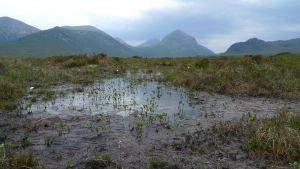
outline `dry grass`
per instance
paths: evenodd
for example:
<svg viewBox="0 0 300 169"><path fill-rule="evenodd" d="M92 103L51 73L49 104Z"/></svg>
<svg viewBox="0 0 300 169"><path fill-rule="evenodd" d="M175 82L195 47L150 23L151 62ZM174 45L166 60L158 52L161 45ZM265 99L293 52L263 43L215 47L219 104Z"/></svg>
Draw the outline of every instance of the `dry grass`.
<svg viewBox="0 0 300 169"><path fill-rule="evenodd" d="M0 58L0 105L0 109L7 107L11 104L3 101L9 98L14 101L20 98L22 94L28 92L29 87L33 87L45 90L52 86L63 83L91 83L106 77L122 75L127 71L135 72L139 70L144 70L147 72L160 72L164 76L158 76L156 80L172 84L178 86L183 86L191 90L201 90L229 94L260 96L277 97L293 99L300 99L300 56L289 54L269 57L257 56L235 57L188 58L139 58L135 57L129 58L107 57L101 54L90 56L85 55L73 56L56 56L45 58Z"/></svg>
<svg viewBox="0 0 300 169"><path fill-rule="evenodd" d="M243 148L251 153L261 156L261 155L272 156L276 160L290 161L295 161L300 159L300 114L293 115L288 112L284 111L277 114L277 116L269 119L264 119L258 120L249 125L248 134L250 139L243 143Z"/></svg>

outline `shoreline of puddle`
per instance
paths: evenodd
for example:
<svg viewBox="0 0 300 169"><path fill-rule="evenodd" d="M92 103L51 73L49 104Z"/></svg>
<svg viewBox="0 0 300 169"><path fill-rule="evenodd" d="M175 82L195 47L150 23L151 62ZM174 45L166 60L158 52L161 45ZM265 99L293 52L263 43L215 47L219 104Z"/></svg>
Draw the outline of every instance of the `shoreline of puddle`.
<svg viewBox="0 0 300 169"><path fill-rule="evenodd" d="M147 80L143 82L138 82L133 74L127 74L126 76L107 79L91 84L85 86L69 85L58 86L53 89L57 95L54 100L46 101L40 101L33 103L31 108L32 116L36 118L60 117L64 117L98 115L106 115L121 116L126 119L130 116L157 114L163 114L167 116L168 121L174 123L174 121L180 122L182 120L199 118L204 117L212 117L221 121L228 121L240 118L249 114L261 117L269 117L273 116L278 112L284 110L289 110L293 112L300 112L300 103L297 101L272 98L243 96L224 95L215 93L205 92L190 92L184 88L171 86L151 80ZM79 86L80 92L77 91ZM66 92L60 92L67 90Z"/></svg>

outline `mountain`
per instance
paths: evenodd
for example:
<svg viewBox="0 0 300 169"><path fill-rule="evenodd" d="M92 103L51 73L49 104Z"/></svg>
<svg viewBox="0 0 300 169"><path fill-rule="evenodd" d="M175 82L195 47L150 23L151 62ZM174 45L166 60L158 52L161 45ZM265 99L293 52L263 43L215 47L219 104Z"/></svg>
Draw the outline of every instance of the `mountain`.
<svg viewBox="0 0 300 169"><path fill-rule="evenodd" d="M300 38L296 39L289 40L283 41L271 41L267 42L256 38L253 38L243 42L236 43L229 47L229 48L225 53L225 55L256 55L254 54L270 55L284 52L299 53L300 53Z"/></svg>
<svg viewBox="0 0 300 169"><path fill-rule="evenodd" d="M147 47L151 47L156 45L159 44L160 40L156 39L150 39L146 41L138 46L136 46L140 48Z"/></svg>
<svg viewBox="0 0 300 169"><path fill-rule="evenodd" d="M36 32L40 31L40 30L32 26L28 25L27 24L9 17L0 17L0 44L3 44L7 42L13 41L20 38Z"/></svg>
<svg viewBox="0 0 300 169"><path fill-rule="evenodd" d="M62 28L69 29L69 30L84 31L92 31L101 32L105 34L104 32L97 28L93 26L88 25L84 25L82 26L62 26Z"/></svg>
<svg viewBox="0 0 300 169"><path fill-rule="evenodd" d="M180 30L177 30L172 32L162 39L159 43L154 46L148 47L144 47L139 49L140 55L145 56L169 57L189 56L193 56L204 55L202 56L210 55L214 55L214 53L206 47L199 45L195 38L185 33Z"/></svg>
<svg viewBox="0 0 300 169"><path fill-rule="evenodd" d="M187 56L210 55L214 54L212 51L203 46L199 45L195 38L179 30L177 30L169 34L160 41L156 39L150 39L138 47L134 47L128 44L119 38L114 38L95 27L87 25L81 26L70 26L56 27L46 30L41 31L20 21L6 17L0 17L0 56L18 56L37 57L57 55L67 55L93 53L104 53L111 56L131 56L136 55L154 57L170 57Z"/></svg>
<svg viewBox="0 0 300 169"><path fill-rule="evenodd" d="M126 42L120 38L116 37L115 36L115 40L116 40L120 43L128 47L129 48L133 49L134 47L130 45Z"/></svg>
<svg viewBox="0 0 300 169"><path fill-rule="evenodd" d="M66 55L88 53L105 53L112 56L129 56L135 54L135 51L122 44L104 32L94 27L90 26L79 26L73 27L67 26L69 27L55 27L51 29L35 33L22 38L4 45L0 46L0 56L41 56L62 55Z"/></svg>

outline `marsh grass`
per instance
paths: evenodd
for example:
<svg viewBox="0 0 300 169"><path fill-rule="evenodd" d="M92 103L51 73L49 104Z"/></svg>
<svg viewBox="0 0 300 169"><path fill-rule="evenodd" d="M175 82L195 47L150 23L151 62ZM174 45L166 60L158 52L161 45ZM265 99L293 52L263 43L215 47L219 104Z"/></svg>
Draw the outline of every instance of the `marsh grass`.
<svg viewBox="0 0 300 169"><path fill-rule="evenodd" d="M13 152L13 147L11 143L6 143L8 144L0 144L0 169L12 169L29 168L33 169L42 168L42 167L38 165L37 161L33 155L28 153L24 151Z"/></svg>
<svg viewBox="0 0 300 169"><path fill-rule="evenodd" d="M259 119L254 116L249 114L239 121L233 122L223 122L208 129L200 129L194 133L187 134L183 140L174 140L170 144L174 149L179 150L186 148L190 150L205 153L217 148L220 146L229 144L235 142L241 145L241 148L249 154L258 158L265 158L274 162L293 163L300 159L300 133L299 126L300 122L299 113L295 114L285 111L283 111L278 113L275 117Z"/></svg>
<svg viewBox="0 0 300 169"><path fill-rule="evenodd" d="M86 165L85 163L85 168L88 169L101 169L108 168L117 169L121 169L122 167L115 162L109 154L107 154L105 155L99 156L92 160L87 161Z"/></svg>
<svg viewBox="0 0 300 169"><path fill-rule="evenodd" d="M249 152L260 156L263 155L271 156L274 160L294 161L300 159L300 114L292 115L285 111L279 112L277 116L269 119L264 119L258 120L253 123L248 131L249 139L243 143L243 148Z"/></svg>
<svg viewBox="0 0 300 169"><path fill-rule="evenodd" d="M133 70L137 70L142 68L148 70L148 72L160 72L164 75L159 77L156 80L169 83L173 85L186 87L191 90L201 90L226 94L242 95L259 96L276 97L294 99L300 99L300 55L290 54L282 54L280 55L275 55L270 57L260 56L222 57L196 58L159 58L137 59L131 58L126 60Z"/></svg>
<svg viewBox="0 0 300 169"><path fill-rule="evenodd" d="M158 159L154 158L152 159L151 159L147 167L145 168L148 169L178 169L183 168L178 165L174 164L173 164L167 161L165 161L161 159Z"/></svg>
<svg viewBox="0 0 300 169"><path fill-rule="evenodd" d="M192 90L201 90L227 94L259 96L276 97L295 99L300 99L300 56L291 54L282 54L269 57L259 56L231 57L190 58L140 58L134 57L128 58L110 57L101 54L97 55L56 56L44 58L0 58L0 109L12 109L16 108L16 101L26 95L30 87L34 87L37 91L33 91L37 96L46 99L51 99L56 96L48 89L52 86L64 83L84 84L91 83L106 77L118 76L123 75L126 71L137 72L140 70L153 73L160 73L162 76L153 76L155 80L168 83L177 86L182 86Z"/></svg>
<svg viewBox="0 0 300 169"><path fill-rule="evenodd" d="M17 107L14 103L28 93L30 87L34 87L34 91L29 91L37 98L41 98L45 100L53 99L56 95L49 88L56 85L65 83L84 84L91 83L95 81L100 80L105 77L122 75L125 71L124 66L121 61L117 61L112 58L107 58L103 55L94 55L92 56L82 55L76 56L56 56L45 58L0 58L1 67L0 74L0 109L14 109Z"/></svg>

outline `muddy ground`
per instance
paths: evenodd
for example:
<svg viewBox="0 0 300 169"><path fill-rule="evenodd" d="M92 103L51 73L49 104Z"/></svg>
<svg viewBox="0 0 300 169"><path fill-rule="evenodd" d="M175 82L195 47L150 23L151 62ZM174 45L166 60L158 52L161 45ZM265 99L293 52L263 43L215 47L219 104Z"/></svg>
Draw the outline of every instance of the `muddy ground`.
<svg viewBox="0 0 300 169"><path fill-rule="evenodd" d="M267 159L255 157L243 151L240 143L246 138L233 137L229 140L222 140L210 129L221 122L234 122L250 113L260 117L272 116L284 108L298 113L300 109L300 103L296 101L271 98L265 98L229 96L203 92L191 93L181 88L176 88L153 82L138 83L131 77L110 79L87 86L69 85L64 85L54 88L56 99L45 101L39 100L32 102L32 95L24 100L23 106L22 115L10 117L7 113L1 112L0 132L0 141L9 140L15 143L17 149L22 146L26 151L31 152L37 157L38 161L48 168L85 168L98 157L105 155L111 157L111 163L107 164L108 168L119 166L123 168L148 168L150 161L161 161L170 168L290 168L285 164L275 163ZM183 141L187 143L190 135L198 137L197 145L194 141L192 146L179 144Z"/></svg>

